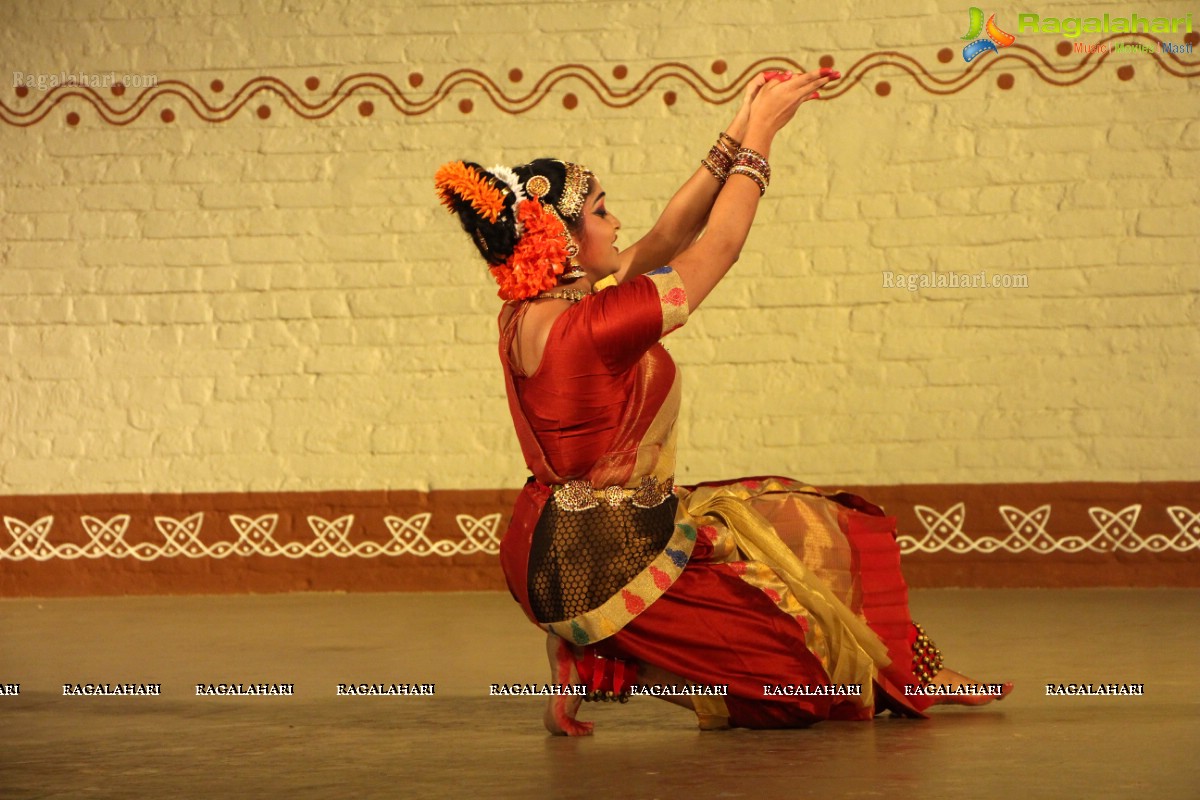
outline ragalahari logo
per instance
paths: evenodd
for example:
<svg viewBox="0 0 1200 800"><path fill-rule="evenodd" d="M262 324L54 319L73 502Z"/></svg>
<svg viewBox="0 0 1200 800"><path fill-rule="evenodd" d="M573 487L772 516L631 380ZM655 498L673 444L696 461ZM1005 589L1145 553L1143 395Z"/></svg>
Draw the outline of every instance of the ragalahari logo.
<svg viewBox="0 0 1200 800"><path fill-rule="evenodd" d="M971 42L963 48L963 57L966 62L970 62L975 58L986 52L997 52L999 48L1007 47L1015 43L1015 36L1005 32L996 25L996 15L992 14L987 20L985 26L983 10L972 6L969 10L970 18L970 25L968 33L960 38ZM986 30L987 38L980 38L980 34Z"/></svg>

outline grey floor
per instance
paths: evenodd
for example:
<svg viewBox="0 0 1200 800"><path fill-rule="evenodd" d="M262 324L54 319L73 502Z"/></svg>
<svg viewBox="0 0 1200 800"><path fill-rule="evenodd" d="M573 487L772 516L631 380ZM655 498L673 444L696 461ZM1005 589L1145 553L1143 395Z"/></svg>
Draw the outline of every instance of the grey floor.
<svg viewBox="0 0 1200 800"><path fill-rule="evenodd" d="M940 708L928 722L881 717L872 723L824 723L805 730L697 732L691 713L645 697L623 706L585 706L597 723L594 738L552 739L540 727L540 700L487 697L488 684L545 680L541 637L505 594L296 595L0 601L0 683L21 683L20 697L0 697L0 798L689 798L889 798L1200 798L1200 705L1190 679L1198 650L1200 590L929 590L913 592L913 610L946 653L949 665L982 680L1013 679L1018 689L1002 703L980 710ZM296 697L196 698L196 682L294 683ZM162 697L62 697L62 683L161 682ZM435 683L433 698L336 697L336 684L343 683ZM1144 683L1145 697L1046 697L1046 683Z"/></svg>

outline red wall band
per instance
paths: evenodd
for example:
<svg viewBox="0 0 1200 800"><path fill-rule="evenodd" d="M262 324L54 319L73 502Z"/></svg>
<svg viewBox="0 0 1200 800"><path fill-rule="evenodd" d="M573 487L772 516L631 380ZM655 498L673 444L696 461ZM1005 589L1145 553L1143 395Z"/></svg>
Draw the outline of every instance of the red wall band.
<svg viewBox="0 0 1200 800"><path fill-rule="evenodd" d="M465 490L126 495L53 495L0 497L0 597L320 591L423 591L504 590L497 552L516 490ZM1200 482L921 485L842 488L864 495L897 517L906 575L914 587L1200 586Z"/></svg>

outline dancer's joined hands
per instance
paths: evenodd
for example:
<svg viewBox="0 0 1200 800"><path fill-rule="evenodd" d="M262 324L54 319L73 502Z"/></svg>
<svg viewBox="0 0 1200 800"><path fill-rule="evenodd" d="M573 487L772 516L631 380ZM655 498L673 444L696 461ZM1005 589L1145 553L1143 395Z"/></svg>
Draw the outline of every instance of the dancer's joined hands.
<svg viewBox="0 0 1200 800"><path fill-rule="evenodd" d="M800 105L809 100L820 99L819 90L828 83L839 78L840 73L827 67L804 73L794 73L783 71L769 71L761 73L750 82L744 95L744 103L749 105L748 129L767 136L772 136L788 124L794 116Z"/></svg>

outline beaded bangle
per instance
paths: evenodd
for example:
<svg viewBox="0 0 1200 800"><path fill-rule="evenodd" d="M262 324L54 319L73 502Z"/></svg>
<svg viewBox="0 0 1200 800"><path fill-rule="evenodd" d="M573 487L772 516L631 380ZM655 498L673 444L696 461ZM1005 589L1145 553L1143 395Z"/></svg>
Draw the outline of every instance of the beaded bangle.
<svg viewBox="0 0 1200 800"><path fill-rule="evenodd" d="M767 159L760 153L750 148L743 147L739 149L734 161L734 165L744 165L752 167L762 175L769 185L771 174L771 170Z"/></svg>
<svg viewBox="0 0 1200 800"><path fill-rule="evenodd" d="M723 185L728 177L728 168L723 169L710 161L711 153L710 158L706 158L701 161L702 166L709 171L718 182Z"/></svg>
<svg viewBox="0 0 1200 800"><path fill-rule="evenodd" d="M728 177L736 156L739 144L722 131L719 136L717 141L709 151L707 158L703 159L701 163L723 186Z"/></svg>
<svg viewBox="0 0 1200 800"><path fill-rule="evenodd" d="M733 162L733 166L729 171L729 175L740 174L750 178L757 184L760 190L760 197L764 194L770 181L771 171L767 159L755 150L743 147L739 149Z"/></svg>
<svg viewBox="0 0 1200 800"><path fill-rule="evenodd" d="M761 196L765 194L767 183L763 175L751 167L743 165L737 165L730 171L730 175L743 175L754 181L758 186Z"/></svg>
<svg viewBox="0 0 1200 800"><path fill-rule="evenodd" d="M708 157L709 161L723 173L727 175L729 170L733 165L734 159L734 155L726 152L717 146L713 146L710 150Z"/></svg>

